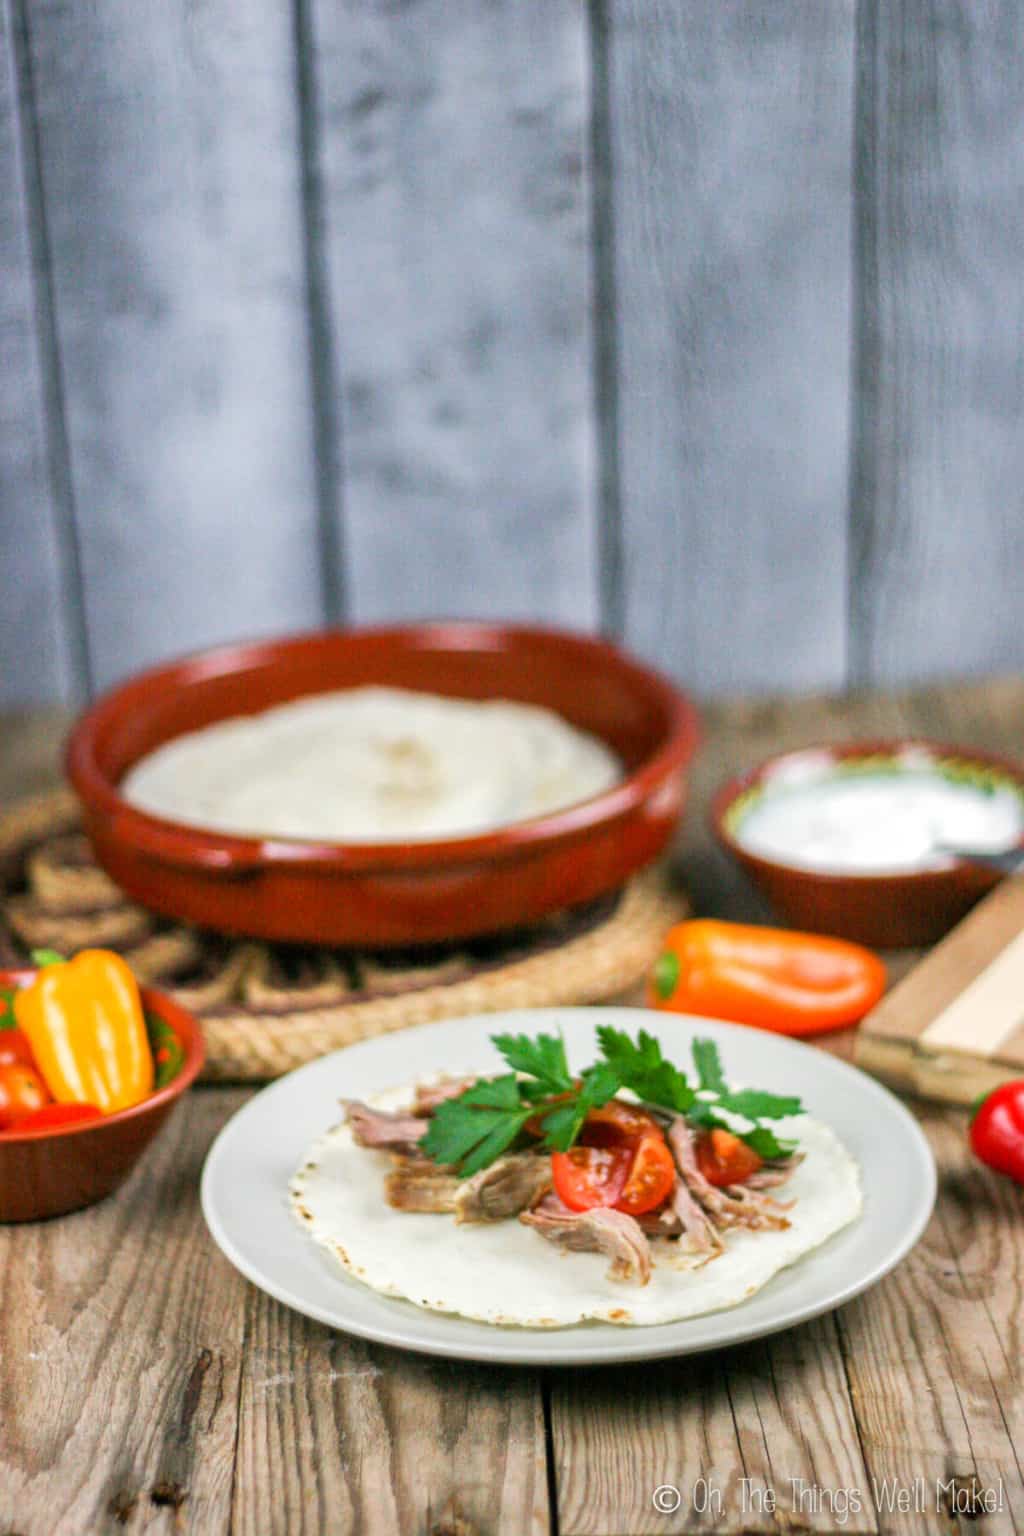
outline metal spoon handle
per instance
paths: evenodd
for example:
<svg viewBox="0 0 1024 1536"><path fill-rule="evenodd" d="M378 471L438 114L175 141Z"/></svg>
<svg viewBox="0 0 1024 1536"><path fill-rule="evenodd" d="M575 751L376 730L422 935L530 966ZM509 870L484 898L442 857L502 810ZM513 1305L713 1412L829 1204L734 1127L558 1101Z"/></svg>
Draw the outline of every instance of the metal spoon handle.
<svg viewBox="0 0 1024 1536"><path fill-rule="evenodd" d="M939 850L962 861L998 871L1007 874L1012 874L1024 868L1024 845L1019 845L996 852L947 844L938 844Z"/></svg>

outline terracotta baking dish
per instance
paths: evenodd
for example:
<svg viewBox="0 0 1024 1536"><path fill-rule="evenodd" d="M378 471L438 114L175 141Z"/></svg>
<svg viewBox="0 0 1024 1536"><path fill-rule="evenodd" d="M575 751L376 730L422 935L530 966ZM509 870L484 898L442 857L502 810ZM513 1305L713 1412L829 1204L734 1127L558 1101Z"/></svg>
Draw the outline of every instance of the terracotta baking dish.
<svg viewBox="0 0 1024 1536"><path fill-rule="evenodd" d="M619 886L664 849L682 813L698 729L694 707L676 687L605 641L552 630L471 623L438 623L405 627L337 631L217 648L144 673L99 699L80 719L68 744L68 772L84 807L86 829L101 864L126 891L151 909L210 928L278 940L381 947L447 940L531 923L551 911L589 901ZM545 706L608 742L628 766L625 780L606 792L564 810L489 833L443 842L350 845L239 837L187 828L130 807L117 792L120 779L135 761L171 737L230 716L251 713L302 695L372 683L469 698L501 697Z"/></svg>
<svg viewBox="0 0 1024 1536"><path fill-rule="evenodd" d="M1024 795L1024 772L1013 762L969 748L909 737L809 746L775 756L721 786L710 807L711 825L724 848L734 857L781 915L796 928L839 936L877 948L923 947L938 942L1001 877L990 869L962 861L939 868L887 873L822 872L754 853L735 835L745 807L799 758L820 758L824 773L830 764L901 760L909 754L953 768L964 777L1004 781Z"/></svg>

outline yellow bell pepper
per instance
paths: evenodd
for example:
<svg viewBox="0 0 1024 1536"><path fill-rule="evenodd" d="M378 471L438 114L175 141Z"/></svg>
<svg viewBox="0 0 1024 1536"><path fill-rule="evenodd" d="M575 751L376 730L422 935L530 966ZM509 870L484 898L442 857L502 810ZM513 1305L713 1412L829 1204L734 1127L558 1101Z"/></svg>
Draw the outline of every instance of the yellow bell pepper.
<svg viewBox="0 0 1024 1536"><path fill-rule="evenodd" d="M86 1102L108 1115L142 1101L153 1089L154 1068L138 986L128 965L120 956L106 950L85 950L69 961L45 964L32 984L14 994L14 1011L17 1024L29 1041L36 1066L57 1103Z"/></svg>

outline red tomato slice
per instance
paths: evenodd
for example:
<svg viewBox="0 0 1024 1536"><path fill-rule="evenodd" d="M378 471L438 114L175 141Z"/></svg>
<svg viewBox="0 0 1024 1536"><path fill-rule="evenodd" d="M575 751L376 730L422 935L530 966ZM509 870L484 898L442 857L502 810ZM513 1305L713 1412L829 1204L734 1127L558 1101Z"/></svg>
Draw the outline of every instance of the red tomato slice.
<svg viewBox="0 0 1024 1536"><path fill-rule="evenodd" d="M0 1029L0 1067L12 1065L22 1065L35 1068L34 1056L27 1038L20 1029Z"/></svg>
<svg viewBox="0 0 1024 1536"><path fill-rule="evenodd" d="M0 1066L0 1130L14 1127L28 1115L50 1102L50 1096L41 1078L34 1068L20 1063Z"/></svg>
<svg viewBox="0 0 1024 1536"><path fill-rule="evenodd" d="M663 1138L661 1130L656 1121L644 1111L633 1105L612 1099L600 1107L589 1111L579 1139L584 1146L611 1146L637 1142L646 1137Z"/></svg>
<svg viewBox="0 0 1024 1536"><path fill-rule="evenodd" d="M676 1181L676 1162L665 1143L665 1138L661 1133L655 1137L644 1137L638 1146L629 1175L616 1206L616 1210L624 1210L629 1217L641 1217L668 1198Z"/></svg>
<svg viewBox="0 0 1024 1536"><path fill-rule="evenodd" d="M615 1206L626 1184L633 1160L632 1150L626 1146L604 1148L575 1145L566 1152L551 1153L552 1176L555 1191L565 1205L576 1212L600 1206Z"/></svg>
<svg viewBox="0 0 1024 1536"><path fill-rule="evenodd" d="M676 1172L672 1155L660 1133L631 1143L609 1146L575 1146L565 1153L552 1153L552 1173L555 1191L565 1205L579 1211L605 1206L636 1216L652 1211L667 1198L673 1188Z"/></svg>
<svg viewBox="0 0 1024 1536"><path fill-rule="evenodd" d="M58 1129L102 1119L102 1113L95 1105L79 1102L48 1104L23 1117L11 1129L21 1132L32 1130Z"/></svg>
<svg viewBox="0 0 1024 1536"><path fill-rule="evenodd" d="M676 1169L672 1154L659 1131L659 1135L644 1137L638 1145L627 1180L615 1208L630 1215L638 1216L654 1210L669 1196L675 1183Z"/></svg>
<svg viewBox="0 0 1024 1536"><path fill-rule="evenodd" d="M696 1153L698 1167L707 1182L717 1187L741 1183L763 1166L763 1160L757 1153L738 1137L723 1128L715 1128L697 1138Z"/></svg>

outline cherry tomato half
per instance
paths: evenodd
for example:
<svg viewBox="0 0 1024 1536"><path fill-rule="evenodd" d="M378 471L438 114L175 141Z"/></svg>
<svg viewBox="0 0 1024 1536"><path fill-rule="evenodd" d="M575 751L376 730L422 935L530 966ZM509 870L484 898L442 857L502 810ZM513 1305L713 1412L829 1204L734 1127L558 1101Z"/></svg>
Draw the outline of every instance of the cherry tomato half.
<svg viewBox="0 0 1024 1536"><path fill-rule="evenodd" d="M552 1177L555 1191L564 1204L572 1210L583 1211L599 1206L615 1206L627 1182L633 1161L633 1150L629 1147L591 1147L576 1145L566 1152L551 1153Z"/></svg>
<svg viewBox="0 0 1024 1536"><path fill-rule="evenodd" d="M0 1067L0 1130L14 1127L27 1116L50 1102L50 1096L41 1077L32 1067L19 1063L14 1063Z"/></svg>
<svg viewBox="0 0 1024 1536"><path fill-rule="evenodd" d="M638 1144L627 1179L615 1208L630 1215L638 1216L654 1210L668 1197L674 1186L676 1170L672 1154L660 1132L657 1136L645 1136Z"/></svg>
<svg viewBox="0 0 1024 1536"><path fill-rule="evenodd" d="M28 1066L35 1069L34 1059L29 1041L20 1029L0 1029L0 1067L17 1064Z"/></svg>
<svg viewBox="0 0 1024 1536"><path fill-rule="evenodd" d="M608 1144L578 1144L565 1153L552 1153L552 1174L555 1191L564 1204L574 1210L584 1210L599 1206L608 1206L634 1216L645 1214L660 1205L671 1193L676 1177L675 1162L660 1130L651 1122L653 1133ZM583 1133L603 1136L618 1129L605 1118L592 1130L589 1118Z"/></svg>
<svg viewBox="0 0 1024 1536"><path fill-rule="evenodd" d="M101 1112L95 1105L81 1102L47 1104L25 1116L12 1128L20 1132L32 1130L58 1129L86 1123L103 1118Z"/></svg>
<svg viewBox="0 0 1024 1536"><path fill-rule="evenodd" d="M609 1146L636 1143L646 1137L662 1138L662 1132L656 1121L648 1114L636 1106L613 1099L600 1107L589 1111L579 1139L584 1146Z"/></svg>
<svg viewBox="0 0 1024 1536"><path fill-rule="evenodd" d="M696 1150L698 1168L708 1183L718 1187L741 1183L763 1166L763 1160L757 1153L738 1137L723 1128L714 1128L697 1139Z"/></svg>

